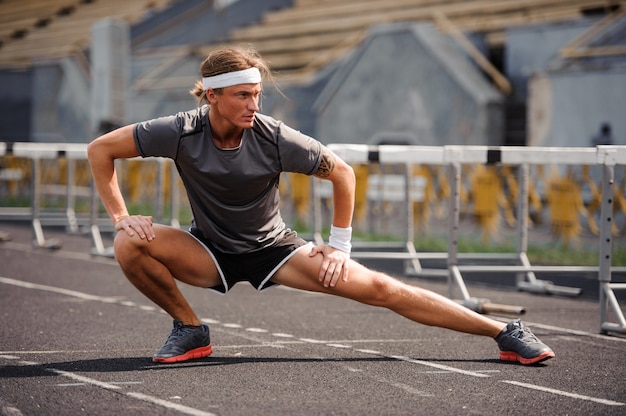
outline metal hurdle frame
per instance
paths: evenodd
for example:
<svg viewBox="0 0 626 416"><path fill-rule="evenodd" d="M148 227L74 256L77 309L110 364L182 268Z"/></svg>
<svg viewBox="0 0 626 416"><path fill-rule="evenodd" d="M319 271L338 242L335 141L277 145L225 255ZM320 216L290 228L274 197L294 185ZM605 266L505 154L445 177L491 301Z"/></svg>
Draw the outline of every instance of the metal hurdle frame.
<svg viewBox="0 0 626 416"><path fill-rule="evenodd" d="M463 279L463 273L517 273L517 289L534 293L574 296L580 294L580 289L554 285L550 282L537 279L534 272L598 272L601 296L601 331L625 332L626 325L613 290L626 289L626 284L611 283L611 268L610 259L612 247L611 234L613 167L617 164L626 164L626 146L599 146L595 148L501 147L475 146L445 146L441 147L421 146L330 144L329 148L349 164L374 162L389 163L448 165L451 190L448 226L448 253L416 253L413 241L413 217L410 190L410 169L406 169L406 232L401 252L356 251L351 254L353 258L371 258L407 260L406 273L410 275L435 276L444 276L448 278L449 297L454 298L460 292L460 303L480 313L500 312L524 314L525 308L521 306L492 304L489 300L471 297ZM603 195L611 195L602 199L602 213L600 259L599 266L541 266L531 265L526 254L528 242L528 216L529 166L542 164L587 165L604 165ZM461 164L499 164L518 165L519 195L518 199L517 252L512 254L478 253L458 253L457 241L459 228ZM459 259L475 259L516 260L520 265L459 265ZM447 270L422 268L419 261L426 259L447 259ZM321 211L316 201L314 215L315 239L321 242ZM607 323L609 305L617 318L618 324ZM625 267L613 270L626 271Z"/></svg>
<svg viewBox="0 0 626 416"><path fill-rule="evenodd" d="M626 333L626 320L614 292L616 290L626 290L626 283L613 283L611 274L612 236L611 226L613 221L614 185L615 187L614 169L617 164L626 165L626 146L598 146L598 162L603 166L600 239L599 270L598 274L600 289L599 299L600 307L600 333L615 332ZM610 312L612 311L616 322L611 322Z"/></svg>
<svg viewBox="0 0 626 416"><path fill-rule="evenodd" d="M157 163L157 171L155 200L155 210L154 219L155 223L159 223L163 222L165 210L165 192L164 192L166 176L170 174L170 225L176 227L180 227L179 215L180 211L180 192L177 180L178 178L178 173L174 163L170 159L158 157L148 157L146 158L135 158L126 160L140 160L146 162L150 162ZM92 255L114 258L113 247L105 247L101 235L103 226L113 230L109 217L102 219L99 216L99 197L94 185L92 182L92 192L91 221L90 230L94 244Z"/></svg>
<svg viewBox="0 0 626 416"><path fill-rule="evenodd" d="M77 189L73 186L74 178L74 161L86 158L86 144L68 143L58 143L52 144L48 143L17 142L13 143L3 143L0 147L0 156L9 155L31 159L32 165L32 180L30 188L31 204L30 208L0 208L0 217L16 219L30 219L34 236L33 243L36 247L52 249L58 249L62 247L62 242L57 239L47 239L43 231L42 223L66 226L70 232L78 232L78 221L74 209L74 205ZM46 159L56 159L64 156L67 160L67 184L65 192L66 201L65 212L60 216L53 216L49 213L42 217L41 206L41 197L44 191L41 181L41 160Z"/></svg>
<svg viewBox="0 0 626 416"><path fill-rule="evenodd" d="M11 155L31 159L32 165L32 180L30 186L31 207L20 208L0 207L0 218L15 220L30 220L34 236L33 243L35 247L51 249L60 249L63 241L53 238L46 238L43 228L44 225L66 226L68 231L72 233L80 233L80 225L73 206L78 191L74 185L74 161L87 159L87 143L79 143L0 142L0 156ZM66 200L65 211L60 215L55 215L41 210L41 196L46 193L41 181L41 160L46 159L55 159L61 157L67 158L67 185L64 192ZM179 190L177 181L178 175L174 163L168 159L160 158L145 158L144 160L158 163L156 185L155 222L162 222L165 204L164 191L165 178L168 173L171 177L171 197L169 202L171 208L170 223L174 226L180 226L178 215L180 211ZM105 247L102 237L102 227L111 227L109 218L100 218L99 213L100 201L92 179L89 192L90 200L90 214L84 225L88 225L93 244L91 253L98 256L113 257L112 247Z"/></svg>

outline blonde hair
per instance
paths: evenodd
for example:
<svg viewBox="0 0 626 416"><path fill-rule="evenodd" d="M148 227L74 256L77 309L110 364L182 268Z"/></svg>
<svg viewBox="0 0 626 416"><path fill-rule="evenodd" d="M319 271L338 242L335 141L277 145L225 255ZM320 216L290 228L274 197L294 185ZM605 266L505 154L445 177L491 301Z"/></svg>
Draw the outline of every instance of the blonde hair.
<svg viewBox="0 0 626 416"><path fill-rule="evenodd" d="M249 48L232 47L216 50L211 52L200 65L200 73L202 77L207 77L219 75L225 73L248 69L254 67L260 70L263 79L267 79L274 83L274 80L267 64L256 50ZM190 94L198 98L198 104L201 105L206 99L205 91L201 80L197 80ZM223 91L221 88L213 90L219 94Z"/></svg>

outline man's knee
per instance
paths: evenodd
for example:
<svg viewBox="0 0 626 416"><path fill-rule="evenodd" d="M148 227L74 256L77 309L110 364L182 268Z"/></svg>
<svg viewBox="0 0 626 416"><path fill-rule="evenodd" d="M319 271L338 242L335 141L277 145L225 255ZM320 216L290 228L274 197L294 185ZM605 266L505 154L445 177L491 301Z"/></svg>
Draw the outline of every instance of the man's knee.
<svg viewBox="0 0 626 416"><path fill-rule="evenodd" d="M126 261L139 255L142 251L141 247L144 240L140 239L137 235L133 236L129 236L125 231L118 231L115 237L113 246L114 250L115 258L121 263Z"/></svg>
<svg viewBox="0 0 626 416"><path fill-rule="evenodd" d="M388 305L393 294L398 292L399 288L398 287L399 282L390 276L380 272L370 270L367 282L367 288L364 301L370 305L379 306L386 306Z"/></svg>

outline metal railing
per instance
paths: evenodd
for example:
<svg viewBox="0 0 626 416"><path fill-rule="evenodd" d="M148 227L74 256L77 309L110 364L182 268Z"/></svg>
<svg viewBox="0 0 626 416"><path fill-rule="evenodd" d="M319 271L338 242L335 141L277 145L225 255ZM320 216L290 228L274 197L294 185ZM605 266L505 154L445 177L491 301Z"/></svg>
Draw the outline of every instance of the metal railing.
<svg viewBox="0 0 626 416"><path fill-rule="evenodd" d="M65 226L69 233L78 233L86 229L91 235L93 243L92 254L109 257L113 257L112 247L105 247L101 234L103 230L113 230L110 219L102 214L100 201L90 176L89 184L77 184L75 180L75 161L87 161L87 144L66 143L0 142L0 157L11 156L29 160L31 168L29 190L29 207L0 207L0 219L9 220L26 220L31 222L33 233L33 244L37 247L52 249L60 249L63 241L53 238L46 238L43 226ZM155 221L162 222L165 209L165 197L164 186L167 174L172 184L169 202L171 225L180 226L179 213L180 207L179 190L177 185L178 174L172 161L164 158L144 158L142 162L156 164L156 170L154 203ZM56 160L65 160L65 185L44 183L42 171L43 161ZM64 206L62 210L42 208L42 198L50 193L64 196ZM82 216L77 215L75 207L78 196L87 201L88 213ZM125 161L116 161L118 168Z"/></svg>
<svg viewBox="0 0 626 416"><path fill-rule="evenodd" d="M405 239L396 251L354 251L352 257L370 259L374 258L403 260L407 263L406 273L414 275L447 276L450 299L460 294L460 302L467 307L482 313L496 312L513 313L524 313L524 306L492 304L489 300L471 297L463 277L463 273L517 273L517 289L538 293L566 295L578 295L581 289L554 285L550 282L537 279L535 272L590 272L597 273L600 287L600 330L626 333L626 322L614 291L626 289L626 284L612 283L612 271L625 272L626 268L611 267L613 210L615 180L614 169L616 165L626 165L626 146L599 146L595 148L492 147L482 146L445 146L441 147L384 145L378 146L339 144L332 144L328 147L350 164L378 163L383 164L405 164ZM598 266L544 266L532 265L527 256L528 240L528 176L529 166L546 164L573 165L598 165L603 167L601 212ZM518 195L517 248L516 253L459 253L458 249L461 170L463 164L492 164L513 165L518 167L519 191ZM417 164L439 165L448 167L450 187L448 229L448 252L431 253L420 253L416 251L413 238L414 232L410 166ZM318 243L324 240L321 236L322 218L319 191L314 189L315 208L314 213L315 238ZM492 265L461 265L459 259L486 259L514 261L515 265L500 264ZM447 259L447 269L425 269L421 261L430 259ZM610 311L615 315L616 323L608 322ZM314 188L319 189L319 184L317 180Z"/></svg>

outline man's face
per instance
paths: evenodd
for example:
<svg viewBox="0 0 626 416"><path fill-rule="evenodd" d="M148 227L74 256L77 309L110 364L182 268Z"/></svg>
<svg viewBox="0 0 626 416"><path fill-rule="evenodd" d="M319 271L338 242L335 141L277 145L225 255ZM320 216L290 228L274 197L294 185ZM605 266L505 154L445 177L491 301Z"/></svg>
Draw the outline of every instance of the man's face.
<svg viewBox="0 0 626 416"><path fill-rule="evenodd" d="M251 128L253 124L255 115L259 109L258 105L262 90L260 82L256 84L242 84L226 87L222 89L222 94L215 94L211 89L207 93L212 110L216 110L221 117L235 126L242 128Z"/></svg>

